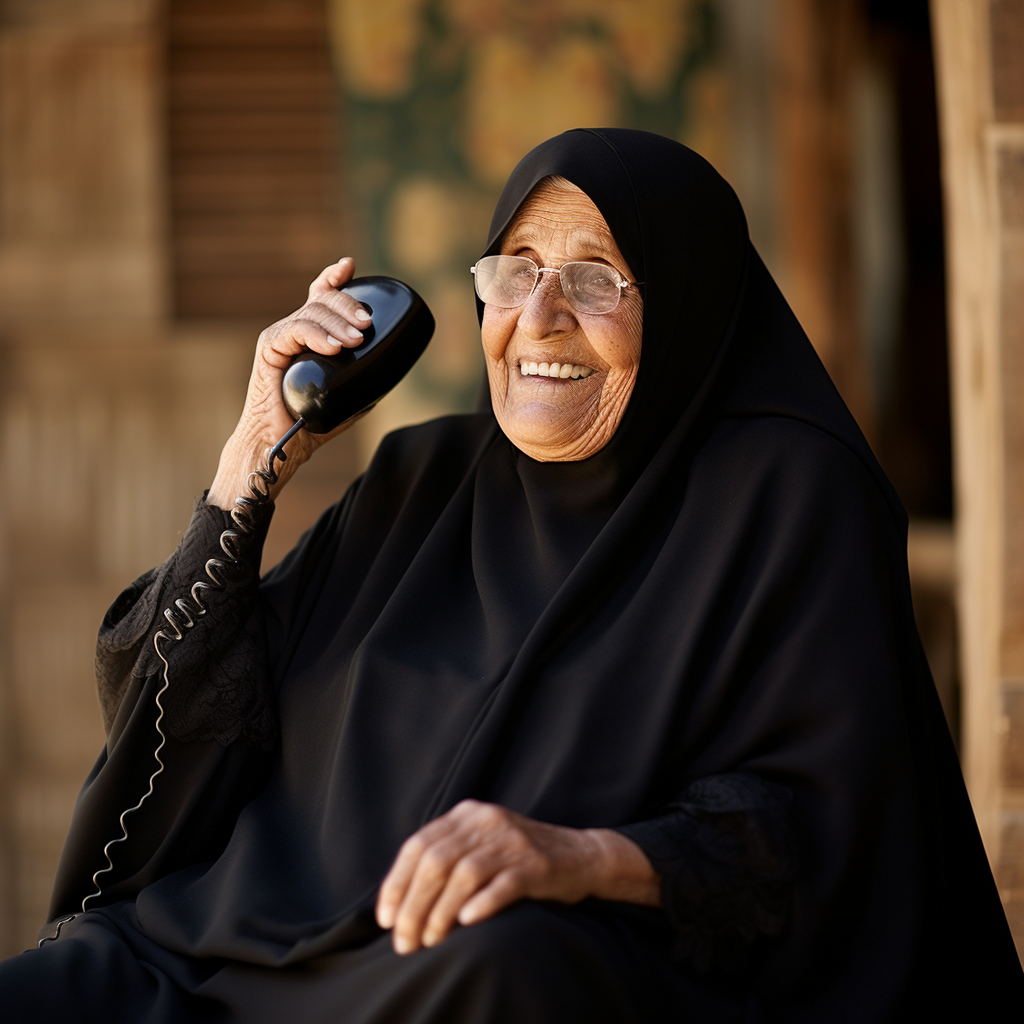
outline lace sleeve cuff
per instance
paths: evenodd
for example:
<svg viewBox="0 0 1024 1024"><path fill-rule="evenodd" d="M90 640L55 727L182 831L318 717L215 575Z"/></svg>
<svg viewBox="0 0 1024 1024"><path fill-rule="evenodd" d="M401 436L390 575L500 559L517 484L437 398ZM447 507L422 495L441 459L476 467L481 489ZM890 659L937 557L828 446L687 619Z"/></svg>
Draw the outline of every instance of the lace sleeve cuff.
<svg viewBox="0 0 1024 1024"><path fill-rule="evenodd" d="M674 958L690 963L699 973L722 972L732 976L745 976L755 961L763 938L780 934L786 924L795 869L795 852L790 819L791 791L750 774L737 773L697 779L660 817L616 829L639 845L662 878L663 907L676 933Z"/></svg>
<svg viewBox="0 0 1024 1024"><path fill-rule="evenodd" d="M152 639L162 628L170 638L160 640L160 649L168 661L171 684L163 700L168 733L183 741L214 738L226 744L243 734L261 746L267 746L275 735L263 625L258 606L258 568L272 508L263 509L256 534L241 547L242 571L229 568L222 573L227 585L221 590L203 590L199 594L207 609L200 615L190 593L196 580L210 581L205 568L210 557L228 561L219 543L224 530L234 526L229 513L200 499L178 548L166 562L143 575L118 596L104 618L99 632L96 662L98 689L105 725L109 732L132 678L143 679L164 670ZM184 639L177 642L163 612L170 607L183 624L187 619L173 606L177 599L186 599L193 625L183 630Z"/></svg>

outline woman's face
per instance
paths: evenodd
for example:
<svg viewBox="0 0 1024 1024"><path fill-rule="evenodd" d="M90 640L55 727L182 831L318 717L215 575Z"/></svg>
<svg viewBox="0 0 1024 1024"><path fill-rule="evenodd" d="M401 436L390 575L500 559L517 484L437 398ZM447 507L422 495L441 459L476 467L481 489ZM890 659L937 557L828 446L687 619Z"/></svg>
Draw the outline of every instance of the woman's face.
<svg viewBox="0 0 1024 1024"><path fill-rule="evenodd" d="M509 310L486 304L482 324L482 339L493 409L501 429L520 450L538 461L577 461L595 454L607 444L620 424L635 383L640 359L642 328L642 299L634 286L623 290L618 306L608 314L577 313L564 297L556 274L542 274L532 295L523 305ZM529 256L541 267L557 268L570 261L593 261L611 265L630 281L635 280L600 212L584 192L563 179L545 179L531 192L505 234L500 254ZM562 378L522 372L542 363L572 364L593 371L588 375Z"/></svg>

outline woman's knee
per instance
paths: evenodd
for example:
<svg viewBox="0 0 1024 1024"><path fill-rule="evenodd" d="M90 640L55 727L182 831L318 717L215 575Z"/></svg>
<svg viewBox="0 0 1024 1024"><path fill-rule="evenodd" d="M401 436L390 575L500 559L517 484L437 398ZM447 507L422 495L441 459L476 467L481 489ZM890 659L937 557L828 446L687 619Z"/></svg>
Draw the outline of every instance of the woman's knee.
<svg viewBox="0 0 1024 1024"><path fill-rule="evenodd" d="M566 1020L583 1014L588 1021L628 1022L641 1019L639 999L645 984L611 930L578 908L522 900L490 919L454 930L441 944L418 954L435 962L430 967L455 973L459 987L472 998L492 1004L490 1012L504 1015L494 1019Z"/></svg>

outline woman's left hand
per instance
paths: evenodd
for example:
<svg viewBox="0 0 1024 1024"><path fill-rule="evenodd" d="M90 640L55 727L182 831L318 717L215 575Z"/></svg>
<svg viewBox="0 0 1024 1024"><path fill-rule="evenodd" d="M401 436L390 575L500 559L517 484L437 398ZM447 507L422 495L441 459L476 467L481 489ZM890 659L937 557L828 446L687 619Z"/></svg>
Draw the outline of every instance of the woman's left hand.
<svg viewBox="0 0 1024 1024"><path fill-rule="evenodd" d="M522 897L574 903L591 896L659 906L659 879L638 845L609 829L575 829L536 821L497 805L466 799L445 814L424 826L404 843L379 892L375 914L382 929L393 928L393 946L399 954L439 943L456 925L479 923Z"/></svg>

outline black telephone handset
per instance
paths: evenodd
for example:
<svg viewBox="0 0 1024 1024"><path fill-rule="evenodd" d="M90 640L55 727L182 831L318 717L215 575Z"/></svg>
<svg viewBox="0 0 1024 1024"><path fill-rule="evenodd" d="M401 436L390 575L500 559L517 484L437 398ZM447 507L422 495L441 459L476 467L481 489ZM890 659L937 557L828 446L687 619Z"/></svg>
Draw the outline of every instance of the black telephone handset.
<svg viewBox="0 0 1024 1024"><path fill-rule="evenodd" d="M284 403L289 413L313 434L327 433L342 423L374 405L402 379L424 351L434 331L434 318L421 297L404 283L390 277L373 276L354 279L340 289L364 305L372 318L372 324L363 332L365 340L359 345L330 356L307 352L297 356L285 374L282 387Z"/></svg>

